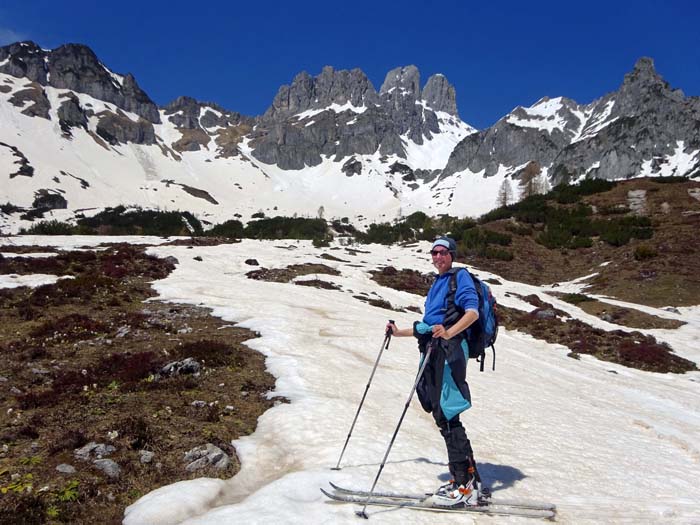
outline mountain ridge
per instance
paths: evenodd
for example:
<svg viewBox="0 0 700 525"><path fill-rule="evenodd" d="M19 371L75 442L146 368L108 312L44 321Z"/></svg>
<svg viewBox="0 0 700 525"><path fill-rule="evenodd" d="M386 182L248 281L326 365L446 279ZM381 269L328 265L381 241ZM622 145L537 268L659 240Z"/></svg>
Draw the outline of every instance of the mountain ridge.
<svg viewBox="0 0 700 525"><path fill-rule="evenodd" d="M87 46L71 43L46 51L30 41L0 47L0 176L9 181L0 193L0 200L28 210L41 195L61 194L66 207L48 210L48 216L68 220L85 208L98 210L123 204L152 208L192 210L208 222L219 222L235 215L245 218L259 212L314 215L321 205L331 217L354 217L360 222L384 221L416 211L476 216L496 207L500 187L512 182L518 197L526 196L534 177L540 188L589 178L624 179L641 175L700 175L700 99L673 88L655 72L652 58L640 58L617 90L584 105L566 97L542 98L530 107L518 106L488 129L476 130L459 117L454 86L441 74L432 75L422 87L418 68L404 65L388 72L378 92L361 69L337 70L327 65L316 77L301 71L289 85L282 85L264 114L250 117L212 103L181 96L159 108L131 75L114 74ZM15 231L25 223L16 215L1 214L0 226ZM185 186L211 196L203 200L181 190ZM32 137L42 137L40 147ZM23 163L19 178L18 159Z"/></svg>

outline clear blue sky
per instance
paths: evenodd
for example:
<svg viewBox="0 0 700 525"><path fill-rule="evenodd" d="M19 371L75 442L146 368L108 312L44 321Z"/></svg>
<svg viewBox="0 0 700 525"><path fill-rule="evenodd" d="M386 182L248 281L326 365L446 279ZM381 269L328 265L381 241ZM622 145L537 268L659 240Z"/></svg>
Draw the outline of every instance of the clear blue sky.
<svg viewBox="0 0 700 525"><path fill-rule="evenodd" d="M584 104L618 88L624 77L641 55L654 58L657 71L672 85L695 97L700 95L700 9L698 0L637 1L591 0L584 2L468 0L397 1L359 0L340 2L310 0L277 2L256 0L180 2L122 0L118 2L39 0L4 0L0 5L0 45L26 38L48 49L70 42L85 43L114 72L134 74L139 84L159 106L182 94L217 103L230 110L253 116L265 112L281 84L287 84L303 69L316 76L325 64L341 69L361 68L378 90L390 68L414 63L420 70L422 85L433 73L443 73L456 88L461 119L478 128L487 127L518 105L529 106L543 96L566 96Z"/></svg>

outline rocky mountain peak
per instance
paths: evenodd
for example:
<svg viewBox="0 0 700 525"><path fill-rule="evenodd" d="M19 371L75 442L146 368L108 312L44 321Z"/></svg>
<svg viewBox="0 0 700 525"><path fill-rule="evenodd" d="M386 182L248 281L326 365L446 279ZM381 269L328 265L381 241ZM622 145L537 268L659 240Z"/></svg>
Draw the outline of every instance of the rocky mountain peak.
<svg viewBox="0 0 700 525"><path fill-rule="evenodd" d="M133 76L129 74L125 76L115 74L102 64L90 48L81 44L65 44L53 50L44 50L33 42L21 42L0 48L0 72L21 78L26 78L43 86L48 86L87 94L97 99L114 104L118 107L136 114L153 123L159 123L160 119L157 107L139 86Z"/></svg>
<svg viewBox="0 0 700 525"><path fill-rule="evenodd" d="M637 60L634 66L633 70L625 75L623 85L646 84L656 84L660 83L665 85L666 83L656 72L653 59L646 57L642 57Z"/></svg>
<svg viewBox="0 0 700 525"><path fill-rule="evenodd" d="M330 66L325 66L317 77L313 77L304 71L295 76L291 85L283 85L278 91L272 104L263 117L263 121L279 121L309 109L323 109L335 104L342 106L348 103L356 107L361 107L371 103L376 103L378 99L375 89L367 77L360 69L346 70L336 70Z"/></svg>
<svg viewBox="0 0 700 525"><path fill-rule="evenodd" d="M384 98L389 95L393 96L398 95L407 97L416 100L420 97L420 75L417 67L413 65L402 67L398 67L390 71L386 76L384 82L381 87L379 94Z"/></svg>
<svg viewBox="0 0 700 525"><path fill-rule="evenodd" d="M325 107L334 103L341 105L349 103L356 107L361 107L367 103L376 101L376 91L364 72L357 68L350 70L335 70L330 66L325 66L319 76L314 79L315 103Z"/></svg>
<svg viewBox="0 0 700 525"><path fill-rule="evenodd" d="M164 111L169 114L182 110L188 110L194 108L199 109L199 102L195 99L191 97L187 96L180 96L175 99L163 107Z"/></svg>
<svg viewBox="0 0 700 525"><path fill-rule="evenodd" d="M653 60L647 57L638 58L632 71L625 75L623 83L615 96L615 107L613 113L617 115L634 115L643 110L667 104L663 101L683 102L684 96L681 90L675 90L656 72Z"/></svg>
<svg viewBox="0 0 700 525"><path fill-rule="evenodd" d="M458 117L455 88L450 84L445 76L441 74L435 74L429 78L421 94L421 98L426 102L428 106L437 111L442 111Z"/></svg>
<svg viewBox="0 0 700 525"><path fill-rule="evenodd" d="M46 84L47 73L45 59L47 52L31 41L25 41L8 45L0 48L0 62L4 62L0 66L0 72L21 78L25 77L42 85Z"/></svg>

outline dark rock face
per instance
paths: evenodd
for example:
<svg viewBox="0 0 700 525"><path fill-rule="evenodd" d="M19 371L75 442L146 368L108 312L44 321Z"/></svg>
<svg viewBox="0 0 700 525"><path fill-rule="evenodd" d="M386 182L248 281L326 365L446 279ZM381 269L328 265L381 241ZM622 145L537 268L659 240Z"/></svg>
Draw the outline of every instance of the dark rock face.
<svg viewBox="0 0 700 525"><path fill-rule="evenodd" d="M182 138L172 146L178 151L197 151L206 146L210 141L210 135L217 135L217 145L222 156L234 156L237 152L237 145L244 133L231 133L230 130L243 129L247 132L253 126L253 119L234 112L230 112L215 104L200 102L190 97L179 97L164 107L165 118L177 126L182 134Z"/></svg>
<svg viewBox="0 0 700 525"><path fill-rule="evenodd" d="M199 121L200 105L196 100L189 97L180 97L175 100L163 108L168 120L180 128L193 129L200 129Z"/></svg>
<svg viewBox="0 0 700 525"><path fill-rule="evenodd" d="M251 142L254 157L268 164L276 164L284 169L298 169L319 164L323 156L333 157L337 160L357 154L372 154L378 151L382 154L405 156L402 134L419 144L440 130L435 110L457 115L454 90L443 76L431 77L424 91L420 91L420 75L415 65L390 70L378 94L364 73L359 69L338 71L326 66L316 78L304 72L296 76L290 86L281 86L271 106L259 120Z"/></svg>
<svg viewBox="0 0 700 525"><path fill-rule="evenodd" d="M42 85L46 85L47 72L44 59L47 53L33 42L20 42L0 47L0 62L8 61L4 65L0 66L0 72L21 78L25 77Z"/></svg>
<svg viewBox="0 0 700 525"><path fill-rule="evenodd" d="M34 174L34 168L30 164L25 155L16 147L0 141L0 147L6 148L10 150L16 159L12 164L20 166L17 171L9 174L9 178L11 179L17 176L23 176L32 177Z"/></svg>
<svg viewBox="0 0 700 525"><path fill-rule="evenodd" d="M437 111L443 111L457 117L459 116L456 104L456 92L453 86L447 81L446 77L440 74L436 74L429 78L422 92L422 97L430 107Z"/></svg>
<svg viewBox="0 0 700 525"><path fill-rule="evenodd" d="M344 105L349 103L356 107L378 102L377 94L367 76L359 69L336 71L331 66L325 66L320 75L314 78L304 71L297 75L290 86L282 86L275 97L271 106L262 117L261 121L266 124L283 122L287 118L307 110L325 108L333 104Z"/></svg>
<svg viewBox="0 0 700 525"><path fill-rule="evenodd" d="M71 93L65 96L65 101L61 103L57 112L59 119L59 124L64 133L70 133L70 129L76 127L87 129L87 116L83 109L80 105L77 97Z"/></svg>
<svg viewBox="0 0 700 525"><path fill-rule="evenodd" d="M353 157L352 157L343 164L342 170L345 175L349 177L361 174L362 170L362 163Z"/></svg>
<svg viewBox="0 0 700 525"><path fill-rule="evenodd" d="M619 90L591 104L592 121L608 123L591 136L567 146L557 158L552 170L553 183L565 182L569 179L585 175L608 179L628 178L637 175L645 162L673 154L682 145L682 151L688 153L700 149L700 99L696 97L685 97L681 91L673 89L655 72L652 59L642 58L636 64L633 71L627 74ZM700 168L700 159L696 165Z"/></svg>
<svg viewBox="0 0 700 525"><path fill-rule="evenodd" d="M131 143L151 145L156 143L154 129L152 123L143 119L135 122L125 116L106 112L100 115L100 119L97 125L96 130L97 135L113 146L121 143Z"/></svg>
<svg viewBox="0 0 700 525"><path fill-rule="evenodd" d="M49 120L50 103L44 91L40 85L36 83L32 83L32 85L28 88L15 92L9 100L10 103L18 107L24 107L28 101L32 103L22 110L21 113L28 116L43 118Z"/></svg>
<svg viewBox="0 0 700 525"><path fill-rule="evenodd" d="M490 128L467 137L456 146L441 176L445 177L466 169L489 176L495 174L500 164L513 169L532 161L549 169L548 174L553 185L578 179L582 177L612 179L628 178L639 174L645 162L673 154L681 145L684 153L700 150L700 99L693 97L686 98L680 90L674 90L655 72L652 59L641 58L626 76L620 89L586 105L579 105L568 99L543 99L529 109L517 108ZM695 169L700 168L699 158Z"/></svg>
<svg viewBox="0 0 700 525"><path fill-rule="evenodd" d="M40 209L66 209L68 204L65 198L54 190L41 189L36 192L32 207Z"/></svg>
<svg viewBox="0 0 700 525"><path fill-rule="evenodd" d="M140 88L131 74L123 77L110 72L98 59L90 48L77 44L67 44L53 50L44 50L32 42L21 42L0 48L0 62L7 60L7 63L0 67L0 72L19 77L25 77L43 86L49 85L56 88L67 89L90 95L100 100L114 104L120 108L134 113L154 123L160 123L158 108Z"/></svg>

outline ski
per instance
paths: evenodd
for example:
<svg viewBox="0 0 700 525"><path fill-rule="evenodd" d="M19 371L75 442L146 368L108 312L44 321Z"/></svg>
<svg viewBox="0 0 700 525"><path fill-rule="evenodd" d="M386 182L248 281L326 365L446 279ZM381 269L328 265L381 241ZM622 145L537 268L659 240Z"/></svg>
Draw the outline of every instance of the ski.
<svg viewBox="0 0 700 525"><path fill-rule="evenodd" d="M430 511L457 513L471 513L491 515L502 515L528 517L532 518L553 519L556 512L552 510L515 507L506 505L487 503L480 506L457 506L453 507L436 505L431 499L431 495L421 499L408 498L404 499L375 497L369 498L354 494L342 493L332 493L320 488L323 494L334 501L366 505L391 507Z"/></svg>
<svg viewBox="0 0 700 525"><path fill-rule="evenodd" d="M536 502L527 500L509 499L489 497L483 501L487 504L507 506L539 510L548 510L552 511L556 510L556 506L550 503ZM382 492L373 492L372 497L400 500L424 500L433 495L430 493L416 493L412 494L408 493ZM343 488L331 482L329 483L336 493L360 496L366 497L370 495L368 491Z"/></svg>

